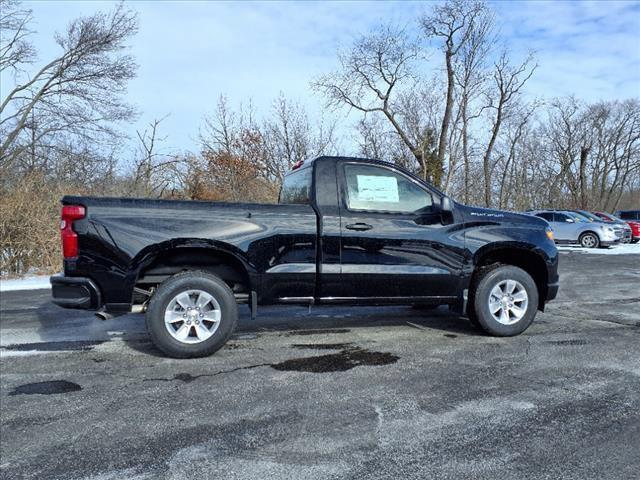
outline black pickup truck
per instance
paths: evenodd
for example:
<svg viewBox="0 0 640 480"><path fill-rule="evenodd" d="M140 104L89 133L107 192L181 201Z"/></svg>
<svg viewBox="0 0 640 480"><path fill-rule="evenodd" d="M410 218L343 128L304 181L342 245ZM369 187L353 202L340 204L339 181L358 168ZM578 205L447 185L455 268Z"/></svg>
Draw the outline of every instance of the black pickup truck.
<svg viewBox="0 0 640 480"><path fill-rule="evenodd" d="M396 165L374 160L343 157L323 157L299 164L285 177L277 205L67 196L63 198L61 230L64 256L64 275L51 277L53 301L63 307L95 310L102 318L133 311L146 311L146 325L155 346L172 357L194 357L208 355L222 347L234 330L238 316L238 303L249 303L253 317L259 305L280 303L382 305L387 304L448 305L489 334L508 337L523 332L558 290L558 255L550 228L544 220L531 216L459 205L437 189Z"/></svg>

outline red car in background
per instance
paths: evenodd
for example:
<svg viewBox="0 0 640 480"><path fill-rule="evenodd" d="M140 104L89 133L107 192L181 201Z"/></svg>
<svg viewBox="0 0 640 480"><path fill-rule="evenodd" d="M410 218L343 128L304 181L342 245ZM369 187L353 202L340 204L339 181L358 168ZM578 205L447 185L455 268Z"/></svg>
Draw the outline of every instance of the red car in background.
<svg viewBox="0 0 640 480"><path fill-rule="evenodd" d="M631 229L632 233L631 243L637 243L640 239L640 210L626 210L622 211L618 211L615 216L604 212L592 212L597 216L607 222L615 222L622 221L627 223Z"/></svg>

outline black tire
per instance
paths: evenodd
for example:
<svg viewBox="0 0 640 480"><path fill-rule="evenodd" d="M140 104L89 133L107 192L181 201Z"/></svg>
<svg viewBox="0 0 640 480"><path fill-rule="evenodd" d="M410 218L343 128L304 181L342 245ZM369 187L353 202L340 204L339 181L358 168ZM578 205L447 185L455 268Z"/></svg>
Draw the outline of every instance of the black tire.
<svg viewBox="0 0 640 480"><path fill-rule="evenodd" d="M488 334L496 336L515 336L525 331L533 321L537 312L539 295L535 282L527 272L515 266L503 265L492 268L485 269L478 274L474 282L475 288L471 295L472 302L470 306L469 318L472 324L476 324ZM500 322L494 318L489 309L489 299L492 289L502 281L514 280L520 283L527 293L527 306L521 319L515 323L507 325Z"/></svg>
<svg viewBox="0 0 640 480"><path fill-rule="evenodd" d="M474 277L468 291L466 314L469 321L473 327L479 330L484 331L484 330L478 319L475 309L475 293L477 290L480 280L489 273L494 270L501 267L502 265L498 263L482 266Z"/></svg>
<svg viewBox="0 0 640 480"><path fill-rule="evenodd" d="M600 240L597 234L590 232L586 232L581 234L579 238L579 242L582 248L598 248L600 245Z"/></svg>
<svg viewBox="0 0 640 480"><path fill-rule="evenodd" d="M168 356L175 358L193 358L211 355L222 347L230 337L235 329L238 318L238 309L236 300L232 291L225 282L215 275L199 271L189 271L172 276L160 285L151 299L146 314L146 328L155 346ZM168 331L164 321L165 311L172 300L179 294L189 290L201 290L214 297L220 307L220 324L213 334L208 338L199 343L185 343L173 337Z"/></svg>

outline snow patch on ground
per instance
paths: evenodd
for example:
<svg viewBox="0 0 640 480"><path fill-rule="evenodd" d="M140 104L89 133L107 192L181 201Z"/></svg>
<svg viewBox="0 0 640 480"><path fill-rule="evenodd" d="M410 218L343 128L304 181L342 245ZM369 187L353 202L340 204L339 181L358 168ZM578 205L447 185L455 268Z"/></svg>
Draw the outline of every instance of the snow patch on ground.
<svg viewBox="0 0 640 480"><path fill-rule="evenodd" d="M559 246L557 247L559 251L567 251L583 253L603 255L613 255L636 254L640 254L640 242L635 244L622 244L607 248L588 249L574 246Z"/></svg>
<svg viewBox="0 0 640 480"><path fill-rule="evenodd" d="M30 276L26 277L13 279L0 279L0 292L24 290L47 289L51 288L49 276Z"/></svg>
<svg viewBox="0 0 640 480"><path fill-rule="evenodd" d="M57 353L61 353L58 351L44 351L34 350L18 351L14 351L0 350L0 359L11 357L20 357L40 355L46 354Z"/></svg>

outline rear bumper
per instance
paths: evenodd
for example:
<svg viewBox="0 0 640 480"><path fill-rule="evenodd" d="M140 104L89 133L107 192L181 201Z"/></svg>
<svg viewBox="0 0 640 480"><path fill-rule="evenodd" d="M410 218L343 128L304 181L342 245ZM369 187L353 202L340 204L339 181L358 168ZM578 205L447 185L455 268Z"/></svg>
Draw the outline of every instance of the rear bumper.
<svg viewBox="0 0 640 480"><path fill-rule="evenodd" d="M79 277L51 276L50 280L52 287L52 291L53 303L65 308L69 308L93 310L99 309L102 305L102 300L100 292L95 283L87 278Z"/></svg>

